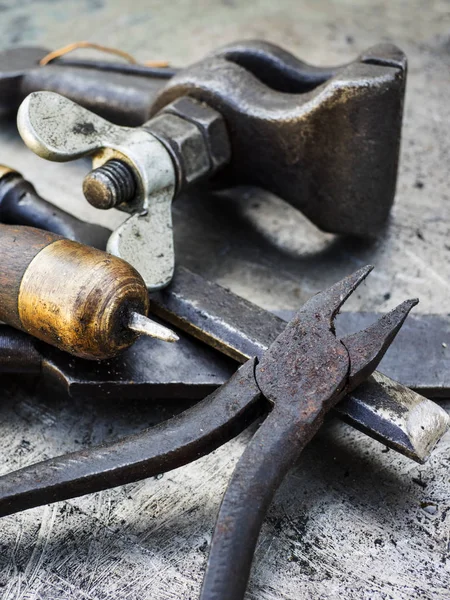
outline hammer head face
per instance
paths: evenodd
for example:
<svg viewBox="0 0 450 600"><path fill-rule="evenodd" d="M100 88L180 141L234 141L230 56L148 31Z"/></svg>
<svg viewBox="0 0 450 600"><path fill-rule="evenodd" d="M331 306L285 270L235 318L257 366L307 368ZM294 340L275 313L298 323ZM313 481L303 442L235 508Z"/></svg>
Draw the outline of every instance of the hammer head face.
<svg viewBox="0 0 450 600"><path fill-rule="evenodd" d="M186 95L206 103L224 116L230 138L232 159L222 174L230 183L255 185L270 190L300 210L321 229L336 233L356 235L375 235L386 221L395 195L406 73L406 59L399 49L391 45L381 45L370 49L355 61L345 66L327 70L308 66L270 44L250 42L221 50L202 61L180 72L171 79L156 99L153 109L155 113L177 98Z"/></svg>

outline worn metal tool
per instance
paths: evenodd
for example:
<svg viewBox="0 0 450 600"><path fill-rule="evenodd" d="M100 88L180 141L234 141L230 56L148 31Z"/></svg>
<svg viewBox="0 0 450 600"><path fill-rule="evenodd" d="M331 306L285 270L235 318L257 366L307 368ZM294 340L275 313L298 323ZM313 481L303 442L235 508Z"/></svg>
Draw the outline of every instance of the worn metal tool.
<svg viewBox="0 0 450 600"><path fill-rule="evenodd" d="M171 330L147 318L149 303L148 293L138 272L126 262L101 251L43 230L22 226L0 225L0 252L2 256L2 267L0 271L0 320L9 324L74 355L89 359L99 359L110 358L131 345L141 333L168 341L177 341L177 336Z"/></svg>
<svg viewBox="0 0 450 600"><path fill-rule="evenodd" d="M42 67L39 63L50 51L39 47L16 47L0 52L0 114L15 113L21 102L29 93L41 90L53 91L65 96L119 125L130 126L139 126L150 118L150 108L157 93L165 83L176 71L168 68L153 68L140 65L95 60L59 59Z"/></svg>
<svg viewBox="0 0 450 600"><path fill-rule="evenodd" d="M58 94L36 91L25 99L18 112L18 126L25 143L39 155L49 160L68 161L87 155L92 155L94 169L84 180L83 188L86 198L97 208L118 208L132 214L113 234L108 243L108 250L130 262L141 273L149 289L160 289L170 282L174 268L171 203L180 192L207 178L215 185L252 184L275 193L301 211L320 228L337 233L374 236L386 221L395 193L406 71L405 55L393 45L383 45L372 48L348 65L329 69L310 67L276 46L263 42L247 42L228 46L196 64L178 72L160 92L151 109L153 117L141 127L132 129L116 126Z"/></svg>
<svg viewBox="0 0 450 600"><path fill-rule="evenodd" d="M335 336L334 318L344 302L372 269L365 267L308 301L259 359L249 359L227 383L194 407L159 425L121 441L50 460L0 477L0 515L6 515L35 506L127 483L179 467L213 450L241 431L260 414L267 416L239 461L224 497L217 521L201 595L202 600L238 600L243 597L260 528L274 494L288 470L323 422L324 415L341 399L368 378L389 346L416 300L406 301L367 329L340 339Z"/></svg>
<svg viewBox="0 0 450 600"><path fill-rule="evenodd" d="M170 398L201 399L229 379L235 369L236 364L180 332L179 343L167 345L154 339L142 337L118 357L97 364L75 358L4 326L0 331L0 371L38 374L45 380L62 385L73 396L140 398ZM450 376L442 341L450 340L450 324L442 317L413 317L407 323L395 344L397 350L390 353L383 363L383 375L378 373L336 407L337 413L348 422L390 447L419 462L424 462L434 446L449 426L450 418L440 407L396 382L398 381L430 396L448 396ZM182 267L178 267L172 284L164 290L152 295L152 306L163 318L238 361L244 362L253 356L260 356L284 329L285 321ZM344 335L363 328L380 316L345 312L338 321ZM19 214L26 224L31 225L40 220L41 199L27 195L29 207ZM47 210L46 227L58 231L66 221L70 225L72 217L60 210L53 213ZM89 236L92 227L79 221L74 233L81 235L85 226ZM91 236L101 250L105 238ZM435 367L432 371L426 366L431 357ZM409 356L409 361L402 360L400 356ZM416 342L419 337L422 343L419 347Z"/></svg>

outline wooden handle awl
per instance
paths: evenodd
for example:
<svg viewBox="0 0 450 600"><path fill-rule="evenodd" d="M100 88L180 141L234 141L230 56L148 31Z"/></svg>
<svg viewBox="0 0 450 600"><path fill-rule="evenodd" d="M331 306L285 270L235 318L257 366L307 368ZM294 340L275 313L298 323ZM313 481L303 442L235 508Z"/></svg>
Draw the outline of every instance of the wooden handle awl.
<svg viewBox="0 0 450 600"><path fill-rule="evenodd" d="M138 335L127 326L133 313L146 315L148 310L148 294L143 280L136 270L123 260L101 251L51 233L28 227L0 225L0 320L59 348L82 358L101 359L112 357L133 343Z"/></svg>

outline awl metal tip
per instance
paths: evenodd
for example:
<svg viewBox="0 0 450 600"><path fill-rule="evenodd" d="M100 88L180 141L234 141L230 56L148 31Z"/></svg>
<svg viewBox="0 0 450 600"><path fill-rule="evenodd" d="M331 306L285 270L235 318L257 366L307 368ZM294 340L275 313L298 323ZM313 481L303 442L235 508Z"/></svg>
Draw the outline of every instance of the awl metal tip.
<svg viewBox="0 0 450 600"><path fill-rule="evenodd" d="M141 314L133 311L128 322L128 327L137 333L142 334L168 342L176 342L180 339L175 332Z"/></svg>

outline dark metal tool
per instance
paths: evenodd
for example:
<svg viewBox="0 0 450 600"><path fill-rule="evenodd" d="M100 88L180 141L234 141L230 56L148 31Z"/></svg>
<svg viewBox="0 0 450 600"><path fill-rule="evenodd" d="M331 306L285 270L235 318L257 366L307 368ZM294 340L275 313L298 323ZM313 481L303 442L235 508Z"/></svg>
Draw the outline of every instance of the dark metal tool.
<svg viewBox="0 0 450 600"><path fill-rule="evenodd" d="M151 109L153 117L142 126L134 129L116 126L60 95L49 92L35 92L25 99L18 112L18 127L24 141L36 153L49 160L68 161L87 155L92 155L94 170L84 179L83 188L86 198L97 208L118 208L132 214L113 234L108 243L108 251L129 261L142 275L149 289L160 289L170 282L174 269L171 203L180 192L201 181L208 180L215 186L252 184L273 192L300 210L318 227L331 232L364 236L376 234L386 221L394 198L399 151L406 72L406 58L399 49L389 44L373 47L348 65L329 69L310 67L276 46L263 42L246 42L226 47L194 65L178 72L160 92Z"/></svg>
<svg viewBox="0 0 450 600"><path fill-rule="evenodd" d="M235 369L235 363L192 339L191 334L239 362L244 362L253 356L260 356L284 329L286 322L182 267L178 267L171 285L166 289L151 296L152 310L190 335L181 334L178 344L163 344L157 340L142 337L118 357L99 363L75 358L5 327L0 330L0 370L39 374L43 380L62 385L73 396L144 398L174 398L201 399L229 379ZM435 395L448 395L450 383L443 341L450 340L450 324L442 317L413 317L407 323L395 344L397 350L389 353L381 373L374 374L373 378L336 407L338 414L348 422L390 447L420 462L424 462L434 446L449 426L449 417L441 408L396 382L401 381L420 392ZM363 328L380 316L345 312L340 319L340 328L344 334ZM42 199L27 195L28 210L19 213L25 224L34 225L36 214L39 218ZM46 227L58 231L66 221L70 225L73 218L62 211L52 212L47 210ZM84 237L91 232L91 226L79 221L73 232ZM101 250L104 243L104 235L91 236ZM426 366L431 356L435 367L431 372ZM409 356L409 361L401 360L400 356ZM417 345L418 336L423 342Z"/></svg>
<svg viewBox="0 0 450 600"><path fill-rule="evenodd" d="M6 515L35 506L127 483L179 467L213 450L241 431L260 414L267 416L239 461L224 497L217 521L201 595L202 600L238 600L244 596L255 546L264 517L276 490L289 469L323 422L324 416L336 403L368 378L389 346L416 300L407 301L361 332L339 339L335 335L334 318L344 302L372 269L365 267L308 301L260 358L247 361L227 383L194 407L162 424L118 442L56 458L0 477L0 515Z"/></svg>
<svg viewBox="0 0 450 600"><path fill-rule="evenodd" d="M0 51L0 114L15 113L22 100L31 92L42 90L53 91L67 97L98 114L120 125L129 126L139 126L150 118L150 108L157 93L168 78L174 75L175 70L166 68L153 68L139 65L93 60L59 59L44 66L39 65L40 60L49 53L48 49L37 47L19 47Z"/></svg>

